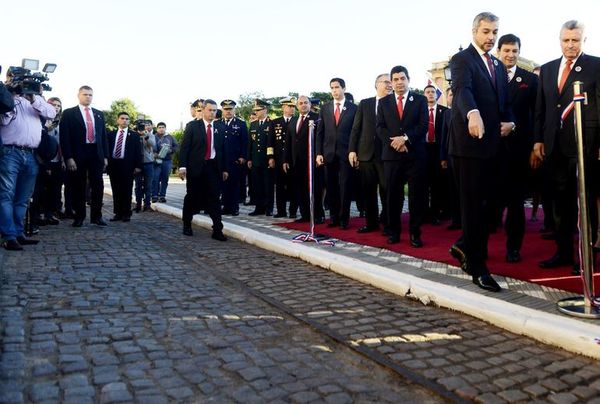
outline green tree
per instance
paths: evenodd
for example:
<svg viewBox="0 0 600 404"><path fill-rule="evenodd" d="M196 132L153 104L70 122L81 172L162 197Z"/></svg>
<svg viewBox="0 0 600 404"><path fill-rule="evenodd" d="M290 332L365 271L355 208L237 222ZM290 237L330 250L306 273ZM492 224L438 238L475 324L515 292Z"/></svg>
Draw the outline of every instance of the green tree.
<svg viewBox="0 0 600 404"><path fill-rule="evenodd" d="M320 100L322 105L327 102L328 102L334 99L333 98L330 92L311 92L309 97L312 99L312 98L316 98Z"/></svg>
<svg viewBox="0 0 600 404"><path fill-rule="evenodd" d="M252 112L252 108L254 104L254 100L257 98L264 98L264 94L260 91L242 94L239 97L236 108L237 114L240 118L248 122Z"/></svg>
<svg viewBox="0 0 600 404"><path fill-rule="evenodd" d="M181 144L183 139L184 131L180 129L179 129L169 133L175 138L175 139L180 146ZM179 154L178 152L173 154L172 158L173 164L172 168L175 173L179 166Z"/></svg>
<svg viewBox="0 0 600 404"><path fill-rule="evenodd" d="M152 119L148 116L139 111L135 104L131 99L127 98L123 98L114 101L111 103L110 110L104 111L105 118L108 130L115 130L117 126L117 118L119 113L124 112L129 113L131 125L137 119L138 115L144 115L144 119Z"/></svg>

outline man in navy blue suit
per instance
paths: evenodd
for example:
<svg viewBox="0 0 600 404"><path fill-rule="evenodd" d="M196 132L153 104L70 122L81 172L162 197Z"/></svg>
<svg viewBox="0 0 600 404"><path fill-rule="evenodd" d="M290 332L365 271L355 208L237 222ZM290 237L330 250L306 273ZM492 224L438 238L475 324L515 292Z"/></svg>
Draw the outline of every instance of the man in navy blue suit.
<svg viewBox="0 0 600 404"><path fill-rule="evenodd" d="M377 115L377 133L382 145L382 156L385 180L387 188L388 228L388 244L394 244L399 242L401 229L401 215L404 202L404 186L408 181L409 191L409 222L410 244L418 249L424 245L421 239L421 226L423 219L425 204L425 176L426 164L425 137L428 126L428 111L426 98L409 90L410 77L407 69L403 66L396 66L391 69L390 75L393 89L393 93L379 100Z"/></svg>
<svg viewBox="0 0 600 404"><path fill-rule="evenodd" d="M340 78L332 78L330 82L330 87L333 98L331 102L324 104L320 111L316 134L316 158L317 166L325 165L326 175L326 190L330 205L330 217L331 221L328 226L333 227L339 226L343 229L348 229L352 191L352 168L348 160L348 153L350 137L357 107L345 97L345 81Z"/></svg>
<svg viewBox="0 0 600 404"><path fill-rule="evenodd" d="M473 21L472 32L472 42L468 48L454 55L450 62L454 97L452 107L452 122L449 144L449 153L452 157L454 173L459 191L462 228L463 234L451 248L450 253L460 261L462 269L471 275L474 283L485 290L497 292L502 289L491 276L486 265L489 232L488 221L490 197L490 188L495 184L493 161L497 154L501 136L508 136L515 127L507 94L507 71L503 64L489 53L495 45L498 33L499 18L490 12L484 12L477 15Z"/></svg>

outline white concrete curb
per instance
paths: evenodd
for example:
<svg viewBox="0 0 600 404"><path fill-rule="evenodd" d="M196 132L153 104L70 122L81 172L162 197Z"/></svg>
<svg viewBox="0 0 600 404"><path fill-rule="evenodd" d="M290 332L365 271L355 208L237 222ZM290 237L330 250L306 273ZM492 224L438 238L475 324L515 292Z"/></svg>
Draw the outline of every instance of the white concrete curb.
<svg viewBox="0 0 600 404"><path fill-rule="evenodd" d="M439 306L464 313L517 334L521 334L547 344L553 345L572 352L595 358L600 360L600 346L597 341L600 337L600 326L576 320L566 316L538 311L478 293L420 278L381 266L368 263L311 246L282 239L225 221L224 234L275 253L299 258L310 263L333 271L342 275L401 296L410 295L426 304L432 302ZM153 208L157 211L181 218L181 209L162 204L152 204ZM212 222L209 217L196 215L193 223L211 230Z"/></svg>

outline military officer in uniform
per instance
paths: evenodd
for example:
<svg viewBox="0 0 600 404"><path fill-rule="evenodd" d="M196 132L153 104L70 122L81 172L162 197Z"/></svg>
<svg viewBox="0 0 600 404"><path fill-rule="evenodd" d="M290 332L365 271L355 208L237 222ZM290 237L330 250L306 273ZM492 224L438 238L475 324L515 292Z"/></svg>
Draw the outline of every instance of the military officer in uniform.
<svg viewBox="0 0 600 404"><path fill-rule="evenodd" d="M256 115L256 120L251 123L249 133L248 161L247 165L250 171L254 193L253 198L256 205L254 211L248 215L255 216L264 214L268 216L272 216L274 193L274 171L275 163L273 147L267 146L274 141L268 139L274 135L272 122L267 115L269 103L260 99L256 99L253 109Z"/></svg>
<svg viewBox="0 0 600 404"><path fill-rule="evenodd" d="M235 116L235 109L236 105L235 101L227 99L220 103L223 112L222 123L222 134L224 138L224 160L225 168L229 175L228 179L223 183L222 194L223 214L235 216L239 215L239 207L240 181L242 177L242 170L246 165L248 149L248 130L245 122L239 118Z"/></svg>
<svg viewBox="0 0 600 404"><path fill-rule="evenodd" d="M279 218L287 217L286 209L287 201L290 200L290 217L295 217L298 207L297 201L293 194L292 190L291 175L288 175L283 169L283 164L287 147L286 140L287 127L295 112L295 99L291 97L285 97L280 101L283 111L283 116L277 118L272 121L274 135L270 139L274 142L268 146L272 146L274 150L275 166L275 199L277 211L274 217Z"/></svg>

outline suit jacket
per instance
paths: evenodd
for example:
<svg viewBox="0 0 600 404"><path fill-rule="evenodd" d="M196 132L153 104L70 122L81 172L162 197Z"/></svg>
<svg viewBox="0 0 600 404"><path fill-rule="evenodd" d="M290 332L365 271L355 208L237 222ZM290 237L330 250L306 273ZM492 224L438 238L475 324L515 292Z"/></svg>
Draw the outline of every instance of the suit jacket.
<svg viewBox="0 0 600 404"><path fill-rule="evenodd" d="M403 110L403 116L401 120L398 113L396 95L393 93L379 100L377 116L377 134L382 144L382 161L388 161L399 160L406 156L421 157L425 152L425 138L429 122L427 102L426 97L409 91ZM390 138L404 135L409 136L406 144L408 151L400 153L392 148Z"/></svg>
<svg viewBox="0 0 600 404"><path fill-rule="evenodd" d="M132 175L135 168L141 169L143 165L143 158L141 148L141 144L138 134L130 130L127 131L124 144L125 150L123 159L114 159L113 154L118 130L107 133L108 151L109 151L108 158L108 165L107 169L109 173L114 169L115 163L120 164L119 169L124 171L124 174Z"/></svg>
<svg viewBox="0 0 600 404"><path fill-rule="evenodd" d="M534 120L534 115L538 82L538 76L519 67L517 67L513 78L508 84L508 97L511 104L515 120L516 128L514 132L501 139L505 150L510 153L518 153L522 155L529 155L533 146Z"/></svg>
<svg viewBox="0 0 600 404"><path fill-rule="evenodd" d="M180 168L185 166L188 177L197 177L202 175L207 161L204 159L206 148L206 128L203 120L196 120L188 123L185 128L184 135L180 148L179 163ZM224 172L224 167L223 157L224 155L224 137L220 135L223 130L222 125L216 119L213 123L213 134L214 146L216 153L216 160L219 172Z"/></svg>
<svg viewBox="0 0 600 404"><path fill-rule="evenodd" d="M597 155L599 143L599 113L600 82L600 58L592 56L581 54L570 72L561 94L558 93L558 74L561 58L542 65L540 73L540 83L537 93L535 115L535 142L543 142L545 146L545 154L549 157L557 143L564 157L577 157L574 125L573 124L574 110L566 118L561 131L560 116L567 106L573 99L573 82L580 81L584 83L583 91L587 93L587 105L582 105L583 117L584 144L588 155L592 158Z"/></svg>
<svg viewBox="0 0 600 404"><path fill-rule="evenodd" d="M273 140L268 139L275 134L274 133L272 125L272 121L267 117L262 126L258 120L255 121L250 124L248 150L248 160L252 161L253 167L268 167L268 159L273 157L273 148L268 144L273 144Z"/></svg>
<svg viewBox="0 0 600 404"><path fill-rule="evenodd" d="M316 125L319 118L318 114L313 112L309 112L298 131L296 130L300 116L294 116L290 121L286 135L286 147L285 162L289 164L293 167L299 164L307 164L308 158L309 121L313 120Z"/></svg>
<svg viewBox="0 0 600 404"><path fill-rule="evenodd" d="M78 105L63 111L59 127L61 152L65 161L72 158L77 162L86 156L85 148L87 135L85 123ZM95 128L95 138L98 152L97 155L99 160L102 161L109 156L104 117L103 112L91 107Z"/></svg>
<svg viewBox="0 0 600 404"><path fill-rule="evenodd" d="M452 120L452 111L449 107L444 110L444 115L443 119L440 142L440 161L448 161L448 154L449 142L450 134L452 126L451 124Z"/></svg>
<svg viewBox="0 0 600 404"><path fill-rule="evenodd" d="M490 158L496 154L500 140L500 122L514 122L510 103L507 92L507 74L505 66L496 58L492 56L496 79L494 84L486 66L475 47L471 44L468 48L456 54L451 58L450 63L452 78L452 87L454 95L452 109L452 129L449 141L449 154L454 156L476 158ZM482 139L474 138L469 135L467 113L475 109L479 110L484 124L485 132Z"/></svg>
<svg viewBox="0 0 600 404"><path fill-rule="evenodd" d="M376 96L362 100L358 105L354 120L349 143L349 153L353 152L357 153L359 161L367 162L372 161L380 162L382 148L381 141L377 136L376 123Z"/></svg>
<svg viewBox="0 0 600 404"><path fill-rule="evenodd" d="M316 134L316 154L324 156L325 163L330 163L334 160L336 156L346 162L348 158L348 151L351 133L355 115L357 109L356 105L346 99L345 104L341 106L340 117L338 125L335 124L334 113L334 101L324 104L319 113L319 119Z"/></svg>

